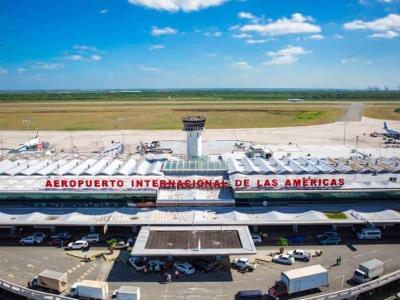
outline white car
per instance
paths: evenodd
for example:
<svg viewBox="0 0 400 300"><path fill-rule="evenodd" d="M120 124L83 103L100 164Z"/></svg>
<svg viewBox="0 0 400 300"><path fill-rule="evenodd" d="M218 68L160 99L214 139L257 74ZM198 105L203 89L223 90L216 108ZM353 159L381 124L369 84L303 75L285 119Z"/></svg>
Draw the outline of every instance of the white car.
<svg viewBox="0 0 400 300"><path fill-rule="evenodd" d="M146 263L143 258L137 257L130 257L128 260L132 267L137 271L143 271L146 267Z"/></svg>
<svg viewBox="0 0 400 300"><path fill-rule="evenodd" d="M289 265L290 265L294 264L295 260L293 256L282 254L278 254L274 256L273 257L272 261L278 263Z"/></svg>
<svg viewBox="0 0 400 300"><path fill-rule="evenodd" d="M186 262L175 262L173 266L180 272L181 272L185 274L190 275L195 273L195 268L190 264Z"/></svg>
<svg viewBox="0 0 400 300"><path fill-rule="evenodd" d="M89 247L89 243L87 241L81 240L77 240L77 241L69 243L66 248L68 250L77 250L88 249Z"/></svg>
<svg viewBox="0 0 400 300"><path fill-rule="evenodd" d="M253 241L255 244L260 243L262 243L262 239L260 235L256 233L255 234L251 234L251 236L253 240Z"/></svg>
<svg viewBox="0 0 400 300"><path fill-rule="evenodd" d="M43 243L43 238L32 236L28 236L21 239L20 238L20 243L22 246L25 245L32 245L39 244Z"/></svg>
<svg viewBox="0 0 400 300"><path fill-rule="evenodd" d="M334 237L338 236L337 232L333 231L327 231L329 232L325 232L316 236L317 239L322 239L328 237Z"/></svg>
<svg viewBox="0 0 400 300"><path fill-rule="evenodd" d="M256 269L256 264L253 264L251 263L249 258L237 258L233 260L231 264L232 267L237 268L241 270L247 270L245 269L252 271Z"/></svg>
<svg viewBox="0 0 400 300"><path fill-rule="evenodd" d="M356 234L358 239L361 240L372 240L381 239L382 235L381 230L377 228L364 228L357 232Z"/></svg>
<svg viewBox="0 0 400 300"><path fill-rule="evenodd" d="M297 250L291 250L287 252L288 255L294 257L295 260L301 260L307 262L311 259L311 253L305 251L300 249L295 249Z"/></svg>
<svg viewBox="0 0 400 300"><path fill-rule="evenodd" d="M81 240L86 241L89 243L99 243L100 241L100 235L98 233L94 233L92 234L88 234L82 237Z"/></svg>

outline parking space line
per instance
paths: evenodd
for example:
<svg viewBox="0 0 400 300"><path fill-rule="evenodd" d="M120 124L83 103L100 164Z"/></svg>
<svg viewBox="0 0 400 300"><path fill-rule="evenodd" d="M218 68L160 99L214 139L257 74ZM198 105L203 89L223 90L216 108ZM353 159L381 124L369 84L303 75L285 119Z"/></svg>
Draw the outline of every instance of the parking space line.
<svg viewBox="0 0 400 300"><path fill-rule="evenodd" d="M29 268L34 268L34 265L30 264L25 265Z"/></svg>
<svg viewBox="0 0 400 300"><path fill-rule="evenodd" d="M378 252L378 250L374 249L376 250L373 250L369 252L370 254Z"/></svg>
<svg viewBox="0 0 400 300"><path fill-rule="evenodd" d="M393 260L394 259L388 259L383 261L385 262L383 263L387 263Z"/></svg>
<svg viewBox="0 0 400 300"><path fill-rule="evenodd" d="M359 255L355 255L354 258L360 257L364 255L362 254L357 254Z"/></svg>

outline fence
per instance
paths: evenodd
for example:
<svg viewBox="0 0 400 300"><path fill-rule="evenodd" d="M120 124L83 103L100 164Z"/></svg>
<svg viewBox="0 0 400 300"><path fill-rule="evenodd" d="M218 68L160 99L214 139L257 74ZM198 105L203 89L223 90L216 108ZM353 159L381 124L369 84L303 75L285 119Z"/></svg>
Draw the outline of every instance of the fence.
<svg viewBox="0 0 400 300"><path fill-rule="evenodd" d="M72 300L74 299L69 297L63 296L55 295L43 292L37 291L18 285L5 281L0 279L0 288L10 292L21 296L26 297L29 299L40 300Z"/></svg>
<svg viewBox="0 0 400 300"><path fill-rule="evenodd" d="M303 299L306 300L333 300L352 299L356 299L357 296L363 293L367 292L385 285L397 280L400 280L400 270L391 273L383 276L375 280L347 289L335 292L322 295L314 296Z"/></svg>

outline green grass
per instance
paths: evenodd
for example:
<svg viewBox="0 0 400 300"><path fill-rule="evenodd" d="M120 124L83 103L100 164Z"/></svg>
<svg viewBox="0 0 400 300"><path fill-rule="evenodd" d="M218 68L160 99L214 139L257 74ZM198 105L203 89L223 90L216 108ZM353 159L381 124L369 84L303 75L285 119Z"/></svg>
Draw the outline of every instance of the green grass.
<svg viewBox="0 0 400 300"><path fill-rule="evenodd" d="M400 107L396 108L395 111L394 109L395 113L400 113Z"/></svg>
<svg viewBox="0 0 400 300"><path fill-rule="evenodd" d="M324 214L330 219L339 219L344 220L342 219L347 219L347 216L342 212L325 212Z"/></svg>
<svg viewBox="0 0 400 300"><path fill-rule="evenodd" d="M38 128L42 130L90 130L127 129L182 129L181 117L185 115L201 114L207 116L206 128L210 129L223 128L259 128L312 125L334 122L343 113L345 105L339 104L320 104L260 103L256 102L246 103L229 103L216 101L212 103L186 103L177 105L169 103L150 104L121 102L111 104L106 102L74 103L12 103L0 104L0 130L22 130L26 129L21 120L31 119L31 128Z"/></svg>

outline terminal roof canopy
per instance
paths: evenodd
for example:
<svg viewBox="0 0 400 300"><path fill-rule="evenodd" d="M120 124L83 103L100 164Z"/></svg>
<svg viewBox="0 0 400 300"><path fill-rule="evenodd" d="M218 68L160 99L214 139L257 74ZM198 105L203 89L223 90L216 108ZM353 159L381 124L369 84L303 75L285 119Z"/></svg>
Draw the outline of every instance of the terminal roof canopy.
<svg viewBox="0 0 400 300"><path fill-rule="evenodd" d="M226 255L244 255L255 254L256 250L251 235L247 226L150 226L146 227L142 227L140 231L133 249L132 250L132 255L139 256L203 256Z"/></svg>

